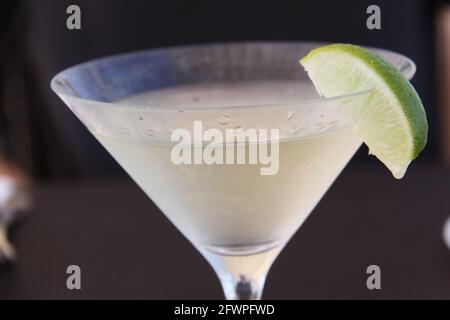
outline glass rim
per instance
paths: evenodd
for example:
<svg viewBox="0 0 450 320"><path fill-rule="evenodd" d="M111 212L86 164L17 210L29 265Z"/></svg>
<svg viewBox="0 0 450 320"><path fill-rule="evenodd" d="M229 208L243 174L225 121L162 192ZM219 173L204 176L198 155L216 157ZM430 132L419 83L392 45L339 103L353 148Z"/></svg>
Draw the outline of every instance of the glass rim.
<svg viewBox="0 0 450 320"><path fill-rule="evenodd" d="M275 46L286 45L301 45L315 47L328 44L331 42L295 41L243 41L241 42L219 42L161 47L114 54L105 56L79 63L64 69L56 74L52 79L50 83L50 87L56 94L62 98L67 98L71 100L86 103L95 108L105 109L113 108L117 110L147 112L162 112L167 113L183 111L191 112L200 111L217 111L250 110L264 108L271 108L300 107L304 105L318 104L337 101L345 99L363 96L372 91L369 89L332 97L322 97L302 99L297 102L289 103L254 104L250 105L236 105L205 107L200 107L188 106L172 108L167 106L131 105L124 103L103 101L85 98L64 92L60 88L58 82L62 82L61 78L68 72L83 67L110 60L129 58L140 54L182 50L210 47L216 47L226 45L271 45ZM364 46L366 48L382 54L389 54L399 58L399 62L395 66L409 81L416 72L416 65L411 59L404 55L390 50ZM406 69L402 70L401 65L407 65Z"/></svg>

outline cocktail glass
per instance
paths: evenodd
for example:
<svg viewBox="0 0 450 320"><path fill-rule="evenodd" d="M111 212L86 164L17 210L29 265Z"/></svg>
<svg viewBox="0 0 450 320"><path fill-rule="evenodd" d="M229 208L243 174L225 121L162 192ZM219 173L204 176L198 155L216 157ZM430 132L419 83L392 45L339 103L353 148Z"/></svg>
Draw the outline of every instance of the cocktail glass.
<svg viewBox="0 0 450 320"><path fill-rule="evenodd" d="M298 64L298 60L321 43L271 43L259 42L202 45L150 50L108 57L77 65L60 73L52 80L51 87L91 132L178 229L203 255L218 275L227 299L260 299L268 270L279 253L316 205L361 145L361 141L353 131L359 112L370 90L326 99L319 96L306 74ZM203 162L188 164L175 164L172 152L174 148L173 133L180 128L193 134L194 122L201 122L202 130L214 129L224 135L227 129L278 130L279 140L271 139L242 142L247 153L266 144L267 155L278 155L276 169L270 175L263 175L261 169L267 162L248 163L208 164ZM416 71L413 62L404 56L389 51L374 49L398 68L406 77L411 78ZM192 153L203 152L206 146L203 141L192 145ZM239 143L222 143L224 151L237 147Z"/></svg>

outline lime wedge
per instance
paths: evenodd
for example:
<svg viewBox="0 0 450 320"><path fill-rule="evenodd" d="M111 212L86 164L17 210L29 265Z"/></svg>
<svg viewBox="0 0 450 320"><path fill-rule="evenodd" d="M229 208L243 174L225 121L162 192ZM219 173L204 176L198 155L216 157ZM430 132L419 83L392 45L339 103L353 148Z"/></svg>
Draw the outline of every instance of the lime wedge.
<svg viewBox="0 0 450 320"><path fill-rule="evenodd" d="M354 128L357 133L369 148L369 153L374 155L385 164L395 178L399 179L403 177L409 164L423 149L426 143L428 126L425 112L421 101L416 91L407 79L392 65L376 53L354 45L346 44L333 44L314 49L300 61L320 94L325 97L337 96L370 90L366 101L360 109Z"/></svg>

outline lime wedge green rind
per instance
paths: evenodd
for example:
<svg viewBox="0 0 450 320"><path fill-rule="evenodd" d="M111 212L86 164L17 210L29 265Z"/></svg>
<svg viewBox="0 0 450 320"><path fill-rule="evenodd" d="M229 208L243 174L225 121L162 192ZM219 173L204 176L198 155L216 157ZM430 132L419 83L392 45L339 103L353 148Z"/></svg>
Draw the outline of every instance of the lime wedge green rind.
<svg viewBox="0 0 450 320"><path fill-rule="evenodd" d="M407 79L403 76L401 72L379 55L369 50L351 44L333 44L314 49L300 61L320 94L326 97L330 97L360 92L364 90L371 90L354 126L356 132L369 147L369 152L381 160L391 171L396 178L402 178L410 162L417 157L426 145L428 126L425 112L421 101L416 91Z"/></svg>

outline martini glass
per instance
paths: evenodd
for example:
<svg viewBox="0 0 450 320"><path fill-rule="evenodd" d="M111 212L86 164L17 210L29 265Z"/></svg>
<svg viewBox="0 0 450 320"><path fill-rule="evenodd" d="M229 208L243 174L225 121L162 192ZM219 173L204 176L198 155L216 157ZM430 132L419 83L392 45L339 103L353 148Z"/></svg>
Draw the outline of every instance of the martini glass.
<svg viewBox="0 0 450 320"><path fill-rule="evenodd" d="M218 275L227 299L260 299L268 270L279 253L314 208L362 143L352 130L358 114L358 110L368 96L369 90L327 99L319 97L306 74L298 64L298 60L321 43L273 43L259 42L204 45L149 50L109 57L77 65L60 73L52 80L51 87L98 140L187 239L200 251ZM179 128L195 135L193 123L201 121L202 130L214 129L223 134L228 129L257 129L278 130L279 139L270 138L243 142L245 152L266 146L272 157L272 174L263 175L261 170L269 162L216 164L196 163L179 165L173 161L174 140L172 134ZM416 70L413 62L402 55L387 51L375 49L404 73L410 79ZM193 143L192 153L205 151L204 143ZM237 143L223 143L224 151L237 147Z"/></svg>

